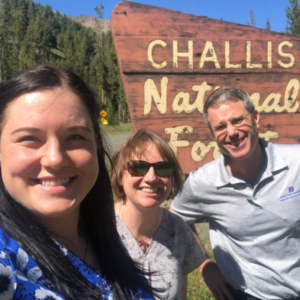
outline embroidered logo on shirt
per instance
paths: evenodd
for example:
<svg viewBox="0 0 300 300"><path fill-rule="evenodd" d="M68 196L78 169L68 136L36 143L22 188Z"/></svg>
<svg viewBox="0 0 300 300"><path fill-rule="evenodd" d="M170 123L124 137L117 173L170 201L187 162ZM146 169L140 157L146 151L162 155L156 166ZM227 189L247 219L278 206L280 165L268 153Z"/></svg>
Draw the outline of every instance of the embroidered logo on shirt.
<svg viewBox="0 0 300 300"><path fill-rule="evenodd" d="M288 193L281 196L280 197L280 202L284 202L284 201L299 197L300 195L300 190L298 191L294 191L294 187L293 186L291 187L286 188L288 189Z"/></svg>

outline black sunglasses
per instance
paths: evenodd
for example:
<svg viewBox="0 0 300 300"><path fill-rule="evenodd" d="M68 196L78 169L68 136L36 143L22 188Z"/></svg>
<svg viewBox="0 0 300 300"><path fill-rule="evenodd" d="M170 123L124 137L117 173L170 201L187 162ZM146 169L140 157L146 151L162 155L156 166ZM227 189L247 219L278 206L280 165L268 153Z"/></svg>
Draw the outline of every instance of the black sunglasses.
<svg viewBox="0 0 300 300"><path fill-rule="evenodd" d="M145 161L130 161L126 163L126 168L131 175L131 176L138 177L145 176L149 170L152 165L153 167L156 175L160 177L168 177L172 176L175 168L175 164L171 162L164 161L153 163L149 163Z"/></svg>

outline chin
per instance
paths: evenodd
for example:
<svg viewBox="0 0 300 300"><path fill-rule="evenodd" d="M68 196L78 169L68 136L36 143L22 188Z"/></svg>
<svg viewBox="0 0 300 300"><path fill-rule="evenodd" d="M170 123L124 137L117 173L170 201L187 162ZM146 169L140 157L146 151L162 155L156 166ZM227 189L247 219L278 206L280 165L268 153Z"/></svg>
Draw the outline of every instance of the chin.
<svg viewBox="0 0 300 300"><path fill-rule="evenodd" d="M240 160L247 158L249 156L250 150L243 147L244 148L234 151L231 150L233 149L227 149L225 148L223 153L229 157L233 159Z"/></svg>
<svg viewBox="0 0 300 300"><path fill-rule="evenodd" d="M232 159L237 160L243 160L248 158L249 154L249 152L245 153L244 152L242 153L233 153L232 155L230 152L228 156Z"/></svg>
<svg viewBox="0 0 300 300"><path fill-rule="evenodd" d="M67 218L67 216L72 214L76 209L74 207L67 205L66 206L56 207L58 206L52 207L50 206L37 209L34 211L33 212L33 213L37 218L42 219L52 219Z"/></svg>
<svg viewBox="0 0 300 300"><path fill-rule="evenodd" d="M147 208L151 208L159 206L160 204L159 202L154 200L150 201L149 200L147 201L143 201L145 202L141 203L141 206Z"/></svg>

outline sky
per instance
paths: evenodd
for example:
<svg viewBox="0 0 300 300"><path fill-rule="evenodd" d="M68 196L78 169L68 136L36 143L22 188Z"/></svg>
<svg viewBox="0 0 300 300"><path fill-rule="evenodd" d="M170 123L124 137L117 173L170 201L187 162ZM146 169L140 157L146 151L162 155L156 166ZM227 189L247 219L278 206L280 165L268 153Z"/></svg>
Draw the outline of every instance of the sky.
<svg viewBox="0 0 300 300"><path fill-rule="evenodd" d="M289 0L204 0L139 0L140 3L162 7L171 9L192 14L200 15L216 19L221 19L232 22L246 25L251 9L254 13L257 28L265 28L268 17L273 31L284 32L287 22L286 13L286 9L290 4ZM34 1L43 5L49 4L54 11L58 10L63 13L72 16L78 16L82 14L95 16L94 8L101 3L104 5L104 18L109 19L114 8L121 0L89 0L85 1L79 0L34 0Z"/></svg>

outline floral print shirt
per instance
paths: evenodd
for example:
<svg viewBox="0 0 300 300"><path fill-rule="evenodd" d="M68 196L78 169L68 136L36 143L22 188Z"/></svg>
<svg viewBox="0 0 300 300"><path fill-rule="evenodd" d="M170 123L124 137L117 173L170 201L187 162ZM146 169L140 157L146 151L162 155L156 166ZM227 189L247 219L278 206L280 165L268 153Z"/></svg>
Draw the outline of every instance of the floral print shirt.
<svg viewBox="0 0 300 300"><path fill-rule="evenodd" d="M43 275L36 263L30 255L26 253L18 243L4 232L4 231L0 226L0 300L21 300L25 299L48 300L64 300L63 296L55 292L51 283ZM86 279L101 288L103 300L113 300L113 294L112 287L99 272L70 252L62 246L60 246L62 250L65 254L80 271ZM133 295L133 300L152 300L153 298L146 292L138 288L137 291L132 291Z"/></svg>

